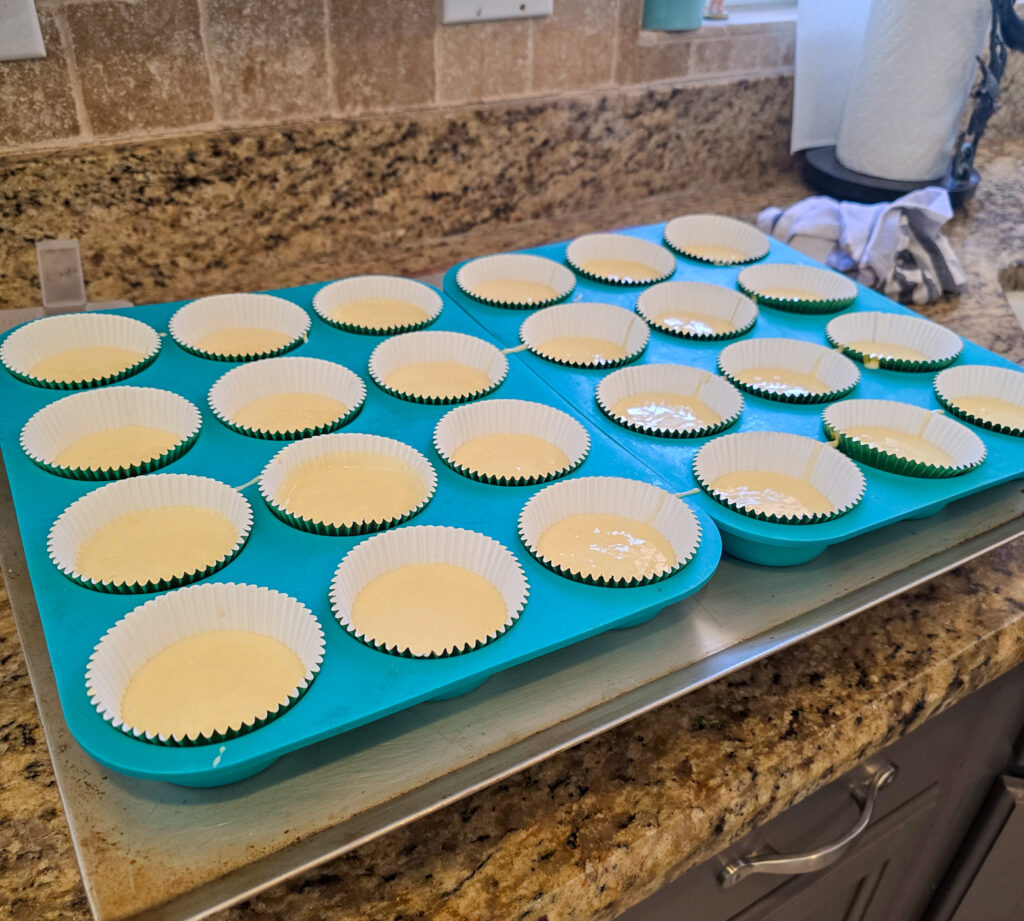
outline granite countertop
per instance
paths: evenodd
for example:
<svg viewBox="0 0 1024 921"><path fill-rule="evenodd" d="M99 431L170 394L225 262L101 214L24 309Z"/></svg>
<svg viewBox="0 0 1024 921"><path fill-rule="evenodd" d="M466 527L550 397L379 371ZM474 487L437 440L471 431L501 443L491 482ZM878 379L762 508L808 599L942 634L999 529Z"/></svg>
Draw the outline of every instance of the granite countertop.
<svg viewBox="0 0 1024 921"><path fill-rule="evenodd" d="M818 635L620 727L215 916L222 921L334 919L587 919L612 917L965 695L1024 661L1024 543L1018 540ZM89 912L6 596L0 596L0 674L6 699L0 729L0 915L16 919L88 919ZM1022 146L1005 143L986 150L978 198L949 226L949 235L965 266L970 282L965 296L925 308L922 312L1019 363L1024 357L1024 337L999 289L999 272L1024 253L1024 182L1019 169ZM575 213L571 218L536 222L532 240L462 239L429 255L440 268L470 253L563 238L585 230L655 221L701 207L748 217L765 204L792 202L808 192L789 174L764 187L661 196L622 211Z"/></svg>

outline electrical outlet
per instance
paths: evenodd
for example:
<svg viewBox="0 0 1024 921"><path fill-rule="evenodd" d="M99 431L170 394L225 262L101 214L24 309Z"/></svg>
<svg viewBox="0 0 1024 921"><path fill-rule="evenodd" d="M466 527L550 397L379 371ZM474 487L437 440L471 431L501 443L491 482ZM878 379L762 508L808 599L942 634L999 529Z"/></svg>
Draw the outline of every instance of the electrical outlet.
<svg viewBox="0 0 1024 921"><path fill-rule="evenodd" d="M46 55L37 14L33 0L0 0L0 61L12 61L36 58L44 58Z"/></svg>
<svg viewBox="0 0 1024 921"><path fill-rule="evenodd" d="M443 24L450 24L496 20L541 17L551 15L553 11L553 0L443 0Z"/></svg>

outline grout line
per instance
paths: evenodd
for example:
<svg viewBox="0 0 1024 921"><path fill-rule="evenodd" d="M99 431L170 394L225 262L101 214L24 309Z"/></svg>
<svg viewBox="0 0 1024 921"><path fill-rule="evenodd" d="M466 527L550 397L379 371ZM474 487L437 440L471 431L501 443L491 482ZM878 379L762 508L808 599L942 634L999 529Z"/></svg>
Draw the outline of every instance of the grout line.
<svg viewBox="0 0 1024 921"><path fill-rule="evenodd" d="M615 11L611 60L611 69L610 78L612 85L616 84L618 80L619 70L620 38L622 30L621 25L623 0L616 0L615 7Z"/></svg>
<svg viewBox="0 0 1024 921"><path fill-rule="evenodd" d="M533 94L535 85L534 74L534 36L535 24L540 20L532 18L528 20L529 26L527 34L526 72L525 91L529 94Z"/></svg>
<svg viewBox="0 0 1024 921"><path fill-rule="evenodd" d="M331 38L331 21L330 0L323 0L324 22L324 40L326 71L326 77L328 85L328 102L331 115L337 117L341 112L340 100L337 92L336 81L336 68L333 44Z"/></svg>
<svg viewBox="0 0 1024 921"><path fill-rule="evenodd" d="M199 14L199 29L210 89L213 118L216 123L223 120L223 103L219 78L211 50L209 35L209 18L207 0L196 0Z"/></svg>
<svg viewBox="0 0 1024 921"><path fill-rule="evenodd" d="M94 136L78 72L77 57L74 51L70 28L63 8L58 8L51 11L61 40L67 64L67 75L75 107L79 128L79 133L77 137L69 140L93 140Z"/></svg>

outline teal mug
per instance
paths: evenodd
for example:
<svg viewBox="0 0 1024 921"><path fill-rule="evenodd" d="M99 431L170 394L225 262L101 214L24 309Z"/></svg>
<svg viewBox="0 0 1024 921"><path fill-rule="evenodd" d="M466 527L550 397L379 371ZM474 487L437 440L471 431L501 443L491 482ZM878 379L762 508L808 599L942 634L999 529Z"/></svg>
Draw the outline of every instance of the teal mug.
<svg viewBox="0 0 1024 921"><path fill-rule="evenodd" d="M642 25L646 30L675 31L695 30L701 27L705 0L645 0L644 5Z"/></svg>

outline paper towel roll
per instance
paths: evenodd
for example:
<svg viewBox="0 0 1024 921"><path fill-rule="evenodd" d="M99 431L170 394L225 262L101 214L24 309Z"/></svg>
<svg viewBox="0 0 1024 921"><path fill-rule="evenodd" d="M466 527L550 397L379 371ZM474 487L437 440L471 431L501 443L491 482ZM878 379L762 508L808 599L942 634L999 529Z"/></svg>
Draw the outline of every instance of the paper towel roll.
<svg viewBox="0 0 1024 921"><path fill-rule="evenodd" d="M932 180L941 178L946 169L977 68L976 57L984 48L990 21L990 0L873 0L861 52L846 101L837 144L836 158L847 168L872 176L895 180Z"/></svg>

